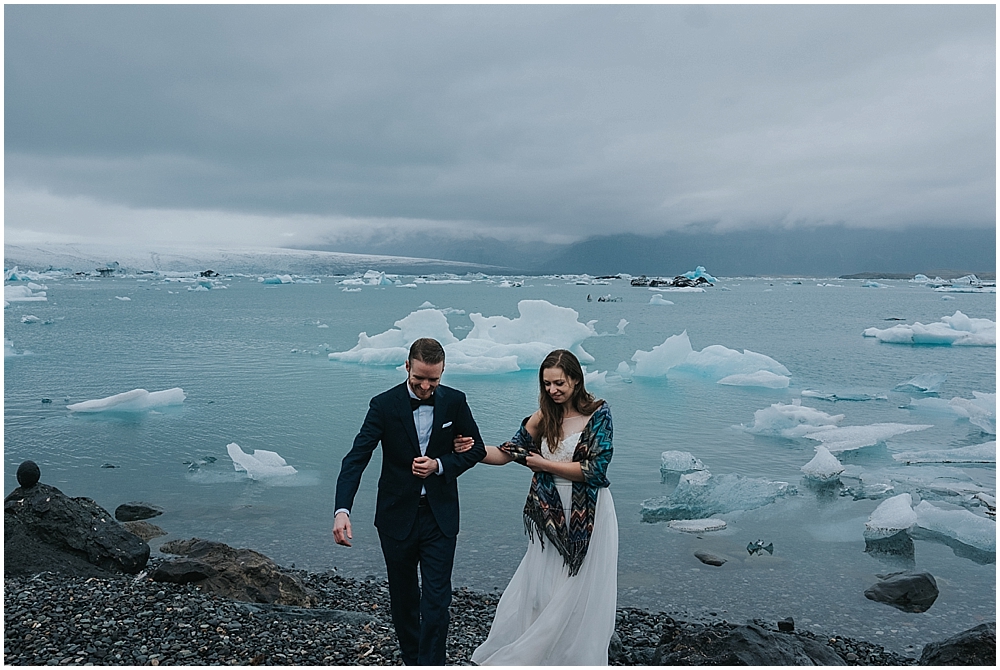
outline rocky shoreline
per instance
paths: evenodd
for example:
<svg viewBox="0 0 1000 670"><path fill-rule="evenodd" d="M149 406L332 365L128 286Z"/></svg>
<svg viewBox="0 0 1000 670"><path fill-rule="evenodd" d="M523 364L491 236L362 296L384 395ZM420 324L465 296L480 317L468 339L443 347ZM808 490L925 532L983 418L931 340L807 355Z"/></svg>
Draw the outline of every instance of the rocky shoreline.
<svg viewBox="0 0 1000 670"><path fill-rule="evenodd" d="M164 559L152 556L146 570L138 575L112 575L84 578L49 573L4 577L4 664L16 665L399 665L400 658L389 616L388 589L384 580L343 578L333 571L318 573L290 570L318 597L314 608L245 603L223 597L195 585L155 582L149 577ZM651 665L655 660L674 665L713 664L720 659L711 657L712 644L738 625L721 620L679 620L665 614L620 607L610 661L612 665ZM487 636L500 592L484 593L462 588L455 590L447 652L449 664L469 665L471 653ZM772 635L811 640L836 653L848 665L916 665L918 660L890 652L877 645L844 637L822 638L809 632L777 633L776 622L757 621L756 626Z"/></svg>

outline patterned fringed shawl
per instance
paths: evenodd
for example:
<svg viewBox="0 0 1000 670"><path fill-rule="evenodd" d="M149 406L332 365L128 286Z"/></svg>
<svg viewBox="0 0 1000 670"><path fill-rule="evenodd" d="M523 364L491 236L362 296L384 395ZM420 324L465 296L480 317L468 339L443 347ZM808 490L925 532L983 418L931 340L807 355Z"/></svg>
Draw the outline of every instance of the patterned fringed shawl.
<svg viewBox="0 0 1000 670"><path fill-rule="evenodd" d="M592 416L583 431L574 452L573 462L580 462L584 478L584 482L573 482L571 516L567 525L562 503L552 475L546 472L536 472L532 480L523 514L526 533L534 540L536 532L544 550L545 539L549 540L563 558L571 576L577 574L586 555L593 530L599 488L610 486L605 474L612 455L612 421L609 405L605 402ZM526 418L509 445L536 452L540 451L525 428Z"/></svg>

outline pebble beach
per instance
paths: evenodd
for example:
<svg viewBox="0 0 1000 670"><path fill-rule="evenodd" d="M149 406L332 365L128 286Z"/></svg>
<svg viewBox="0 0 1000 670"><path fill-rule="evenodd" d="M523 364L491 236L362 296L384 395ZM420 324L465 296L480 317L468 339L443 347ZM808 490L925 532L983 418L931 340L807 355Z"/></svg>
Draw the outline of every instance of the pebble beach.
<svg viewBox="0 0 1000 670"><path fill-rule="evenodd" d="M401 665L390 617L387 582L373 577L361 580L340 577L335 571L316 573L291 570L318 596L317 607L309 609L251 604L228 599L192 586L153 582L148 576L162 559L154 556L143 574L82 578L43 573L28 577L6 577L4 592L4 665ZM632 608L619 608L610 661L611 665L648 665L660 640L669 638L673 648L691 650L678 664L699 664L698 646L733 625L721 619L708 620ZM462 588L454 590L447 652L449 665L469 665L472 652L487 636L500 592L484 593ZM799 631L793 633L827 644L851 665L914 665L917 660L890 652L877 645L845 637L825 637ZM755 621L761 627L775 631L775 622Z"/></svg>

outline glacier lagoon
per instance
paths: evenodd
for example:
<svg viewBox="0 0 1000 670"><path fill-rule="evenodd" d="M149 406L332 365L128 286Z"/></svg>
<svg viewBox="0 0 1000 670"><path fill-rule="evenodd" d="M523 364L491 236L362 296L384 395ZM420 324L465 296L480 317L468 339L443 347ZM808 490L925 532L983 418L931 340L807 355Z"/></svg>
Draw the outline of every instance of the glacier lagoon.
<svg viewBox="0 0 1000 670"><path fill-rule="evenodd" d="M882 342L862 332L895 324L936 323L958 311L971 319L995 320L995 294L943 294L913 282L883 281L879 290L846 280L726 279L703 292L673 292L669 304L650 304L651 292L623 281L575 277L399 277L399 284L375 285L359 277L268 283L253 277L225 277L208 282L144 275L110 278L35 277L47 300L11 301L5 309L5 495L16 487L14 473L21 460L36 460L45 482L113 509L123 502L143 499L167 510L156 522L170 534L153 542L197 536L261 550L282 564L361 577L385 574L372 519L380 454L367 469L354 509L355 547L336 547L331 535L333 495L339 465L364 417L369 397L403 380L390 354L378 365L330 359L329 354L354 350L363 331L370 337L394 330L396 322L434 307L460 347L444 381L465 391L487 443L506 441L536 405L537 383L531 346L505 344L491 366L482 364L486 347L466 339L476 326L471 315L516 333L520 301L541 301L578 312L577 325L562 323L589 356L590 390L612 404L616 453L609 469L620 524L619 605L743 619L793 617L800 628L866 638L903 653L995 617L995 548L971 531L946 536L947 522L914 531L913 554L865 553L865 524L881 502L902 493L947 512L964 511L981 518L996 492L995 451L992 463L914 462L913 453L933 454L990 443L995 434L995 386L995 346L916 345ZM485 590L504 587L525 551L520 514L531 473L514 464L501 468L479 465L460 479L463 515L453 583ZM720 482L725 474L788 485L794 492L751 510L727 500L724 530L690 533L643 520L643 502L672 495L678 482L660 474L663 451L689 451ZM929 570L937 579L942 595L925 614L909 614L864 599L863 592L882 574L904 569ZM837 485L810 483L800 469L815 457L823 432L861 426L835 455L844 468ZM171 391L172 402L139 411L73 412L67 406L138 390ZM245 455L275 453L249 470L235 468L228 446L235 443ZM755 431L755 412L802 418ZM925 374L946 376L931 394L905 383ZM700 548L729 559L721 568L702 565L692 554ZM774 543L774 554L747 554L748 542ZM734 375L754 386L718 383ZM922 429L877 428L895 423Z"/></svg>

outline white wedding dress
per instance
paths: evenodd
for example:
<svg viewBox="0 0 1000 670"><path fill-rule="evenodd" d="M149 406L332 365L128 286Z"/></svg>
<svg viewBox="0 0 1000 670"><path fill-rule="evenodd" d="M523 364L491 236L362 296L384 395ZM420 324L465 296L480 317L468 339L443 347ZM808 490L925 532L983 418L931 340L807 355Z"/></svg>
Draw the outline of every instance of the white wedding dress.
<svg viewBox="0 0 1000 670"><path fill-rule="evenodd" d="M498 603L495 617L487 640L474 651L472 661L479 665L607 665L608 646L615 627L617 586L618 527L612 496L607 488L600 488L598 496L593 530L587 554L577 575L571 577L561 555L547 541L543 549L536 537L530 541L525 555ZM565 437L556 452L550 454L543 439L541 453L548 460L566 462L571 461L580 433ZM572 481L554 477L568 519L571 511Z"/></svg>

